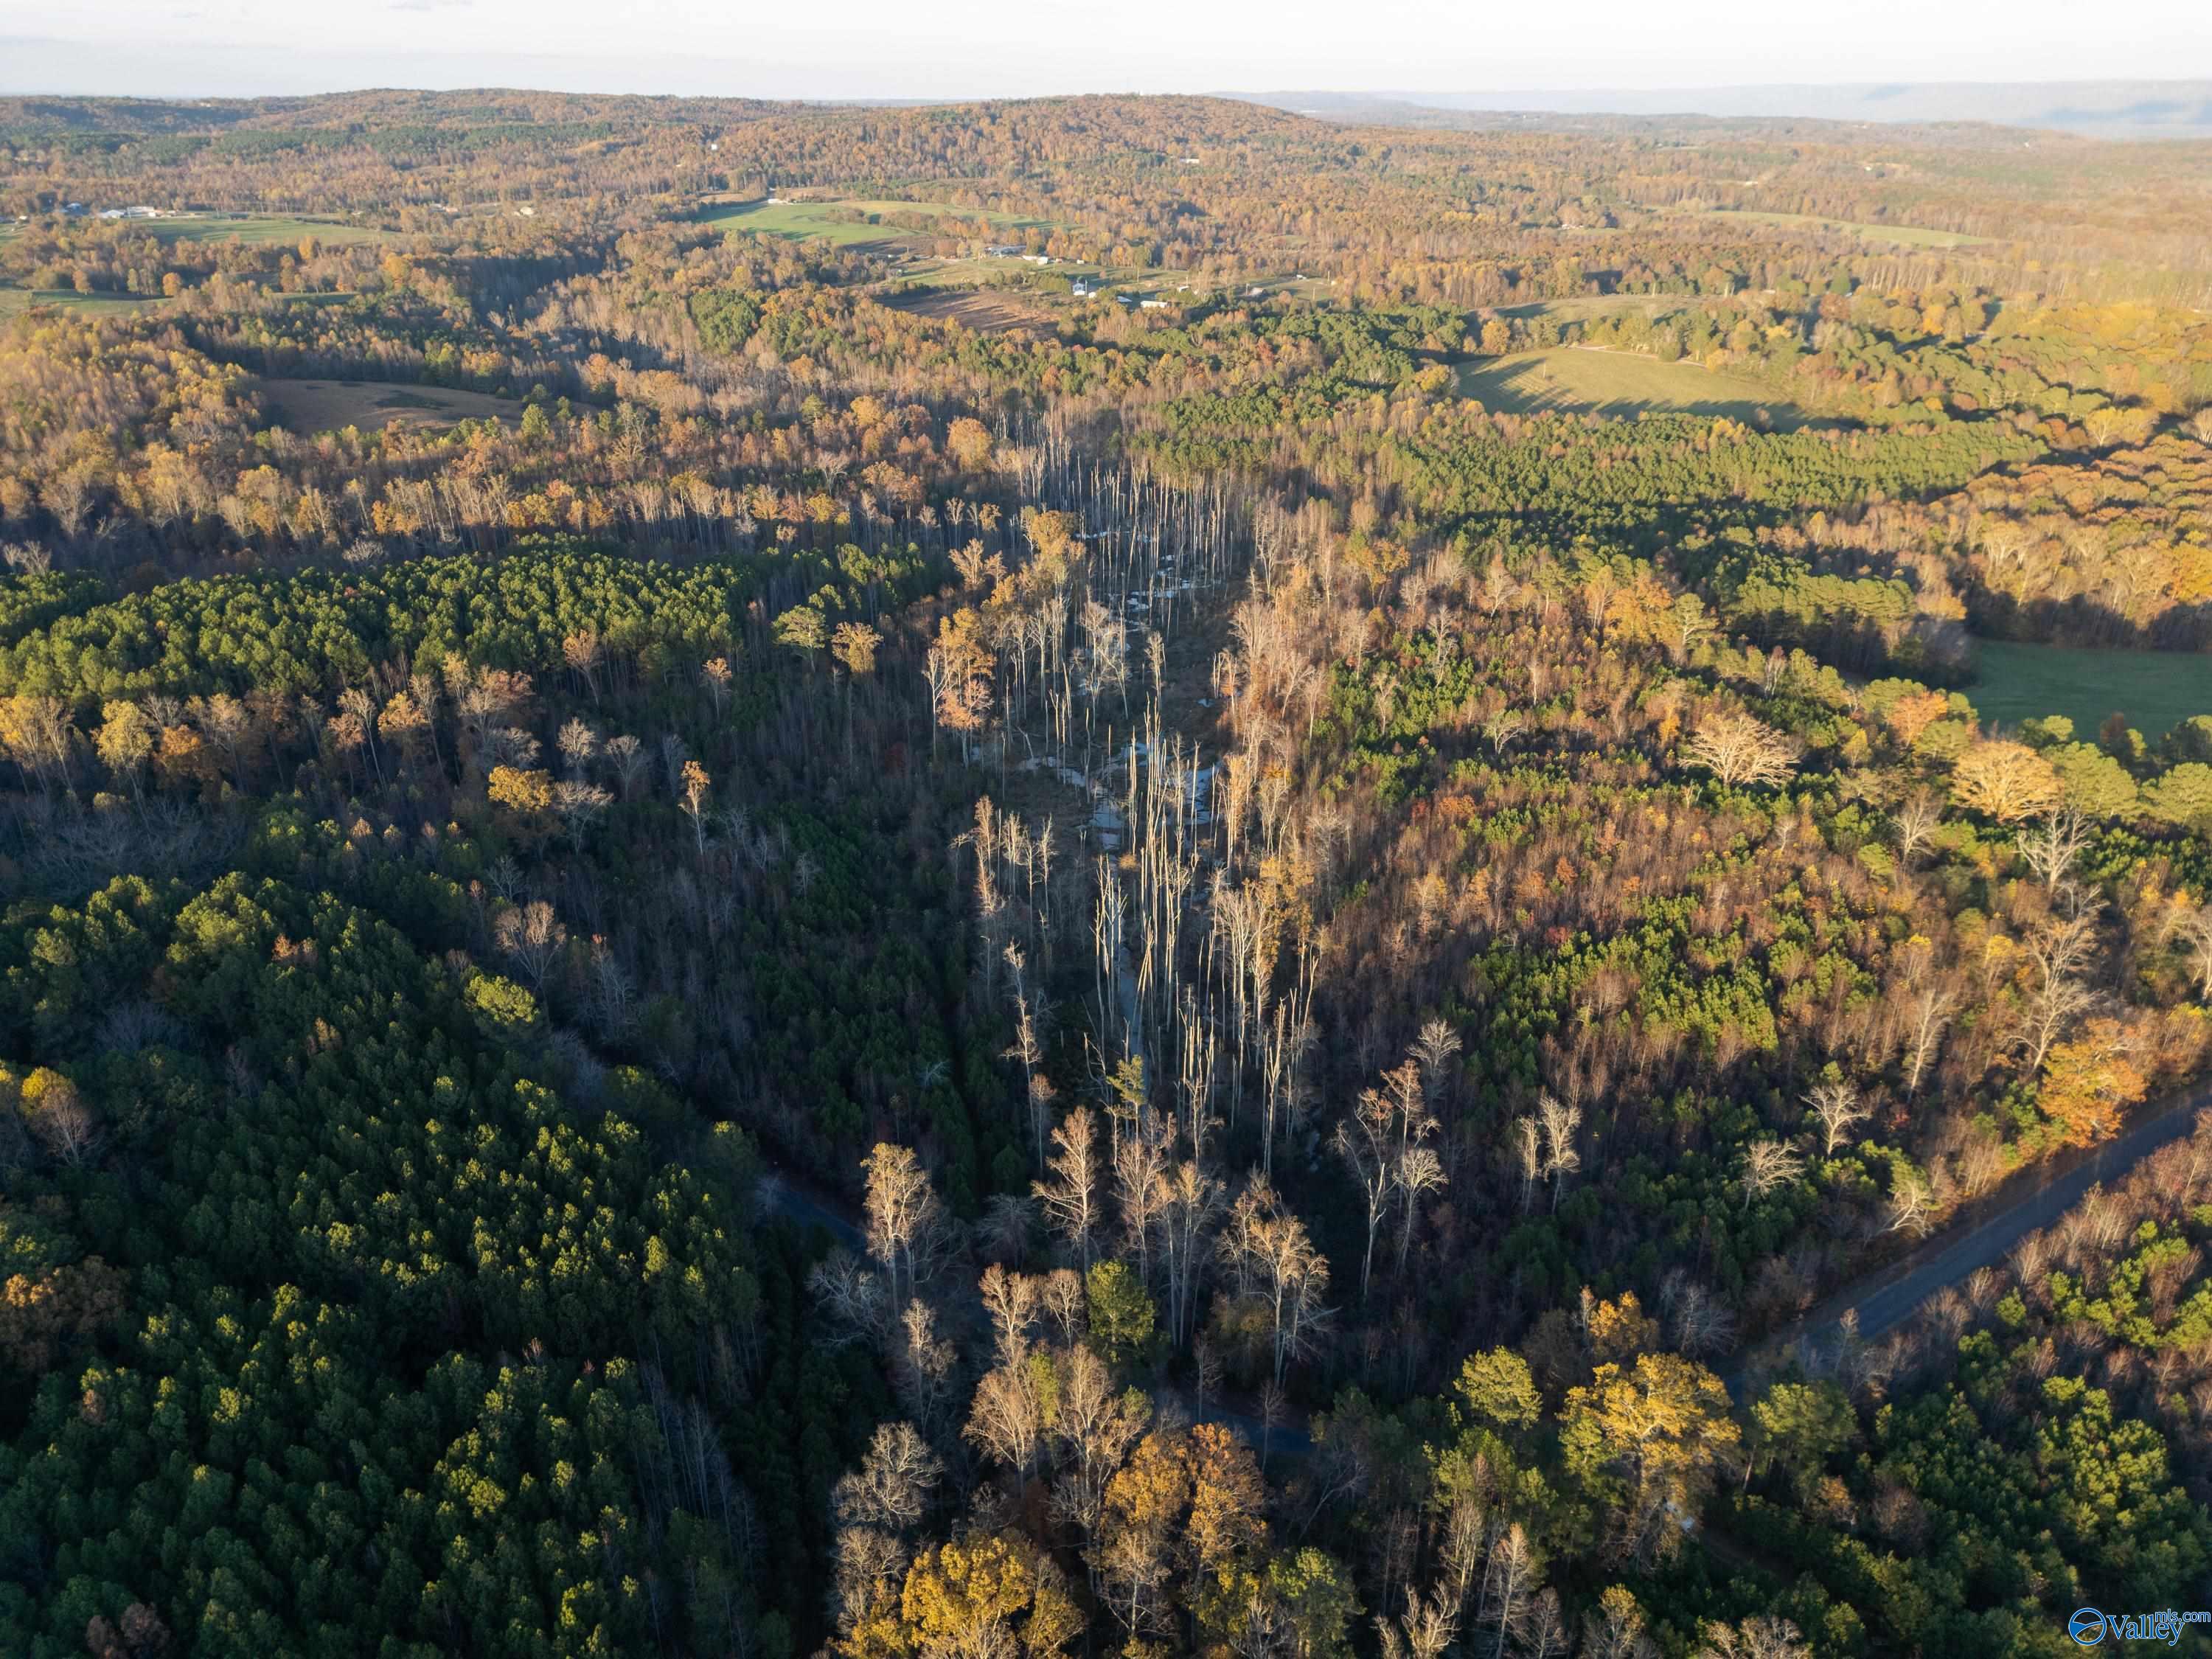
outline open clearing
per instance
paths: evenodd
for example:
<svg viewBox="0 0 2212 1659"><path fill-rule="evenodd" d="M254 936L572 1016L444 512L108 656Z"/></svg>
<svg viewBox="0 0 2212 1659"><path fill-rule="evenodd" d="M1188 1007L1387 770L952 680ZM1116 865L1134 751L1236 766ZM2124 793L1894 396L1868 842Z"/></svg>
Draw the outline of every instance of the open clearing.
<svg viewBox="0 0 2212 1659"><path fill-rule="evenodd" d="M2192 715L2212 714L2212 654L2072 647L1979 639L1975 643L1977 680L1965 692L1984 721L2015 725L2025 719L2059 714L2073 720L2076 738L2093 741L2104 720L2116 711L2153 742Z"/></svg>
<svg viewBox="0 0 2212 1659"><path fill-rule="evenodd" d="M349 425L366 430L380 429L393 420L408 428L440 428L465 419L519 420L523 406L516 401L472 392L406 383L285 379L263 380L257 385L277 423L307 433L336 430Z"/></svg>
<svg viewBox="0 0 2212 1659"><path fill-rule="evenodd" d="M982 289L908 289L885 300L890 307L913 314L953 320L975 331L986 333L1042 332L1052 331L1054 317L1045 307L1024 296Z"/></svg>
<svg viewBox="0 0 2212 1659"><path fill-rule="evenodd" d="M243 244L256 245L276 243L295 244L310 235L326 246L351 242L397 240L397 234L361 225L274 216L207 215L148 221L124 221L125 227L167 240L227 241L234 237Z"/></svg>
<svg viewBox="0 0 2212 1659"><path fill-rule="evenodd" d="M898 242L918 233L892 223L854 222L845 216L854 212L885 217L899 213L984 220L1009 233L1043 226L1047 222L944 204L872 199L829 201L723 203L704 206L697 217L701 222L793 240L826 239L839 246Z"/></svg>
<svg viewBox="0 0 2212 1659"><path fill-rule="evenodd" d="M1751 424L1759 424L1764 410L1767 423L1778 428L1793 427L1806 419L1803 410L1749 379L1710 371L1692 362L1662 362L1649 356L1572 347L1562 347L1478 361L1460 368L1459 393L1497 411L1525 413L1552 410L1629 416L1645 412L1724 416Z"/></svg>
<svg viewBox="0 0 2212 1659"><path fill-rule="evenodd" d="M1652 318L1698 303L1694 295L1623 294L1599 295L1583 295L1495 307L1499 315L1527 319L1544 317L1560 323L1577 322L1638 312Z"/></svg>
<svg viewBox="0 0 2212 1659"><path fill-rule="evenodd" d="M1911 227L1830 220L1814 216L1788 214L1753 210L1711 209L1715 216L1788 226L1799 226L1855 234L1866 240L1911 246L1945 248L1981 245L1990 239L1955 233Z"/></svg>
<svg viewBox="0 0 2212 1659"><path fill-rule="evenodd" d="M248 245L276 243L295 244L311 234L326 246L352 242L398 240L399 234L357 224L270 215L184 214L156 220L76 221L150 235L163 240L226 241L234 237ZM0 240L15 236L21 227L0 224Z"/></svg>
<svg viewBox="0 0 2212 1659"><path fill-rule="evenodd" d="M33 307L52 306L97 315L106 315L133 312L161 303L158 299L108 295L82 295L69 289L31 290L0 288L0 317L12 316Z"/></svg>

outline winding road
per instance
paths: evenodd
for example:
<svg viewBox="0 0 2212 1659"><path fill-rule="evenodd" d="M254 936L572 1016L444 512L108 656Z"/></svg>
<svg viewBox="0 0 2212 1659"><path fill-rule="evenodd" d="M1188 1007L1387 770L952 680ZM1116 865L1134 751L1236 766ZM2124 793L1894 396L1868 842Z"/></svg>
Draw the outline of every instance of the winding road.
<svg viewBox="0 0 2212 1659"><path fill-rule="evenodd" d="M1817 1345L1838 1332L1844 1316L1856 1313L1859 1336L1869 1340L1892 1331L1936 1293L2003 1259L2023 1238L2053 1224L2094 1186L2120 1177L2144 1158L2191 1132L2200 1113L2212 1109L2212 1088L2198 1088L2182 1096L2112 1141L2021 1175L1980 1207L1987 1212L1967 1218L1928 1240L1906 1256L1861 1277L1836 1292L1796 1324L1764 1340L1741 1356L1727 1379L1732 1392L1741 1394L1744 1375L1779 1359L1801 1344Z"/></svg>

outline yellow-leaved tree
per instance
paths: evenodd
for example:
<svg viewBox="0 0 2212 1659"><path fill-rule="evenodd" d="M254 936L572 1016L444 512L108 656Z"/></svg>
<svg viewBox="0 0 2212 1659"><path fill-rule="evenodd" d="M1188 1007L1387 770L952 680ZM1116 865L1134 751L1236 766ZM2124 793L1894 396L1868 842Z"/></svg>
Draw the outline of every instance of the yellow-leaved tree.
<svg viewBox="0 0 2212 1659"><path fill-rule="evenodd" d="M1723 1383L1711 1370L1676 1354L1647 1353L1638 1356L1631 1368L1611 1363L1598 1365L1589 1385L1570 1389L1563 1413L1562 1446L1568 1467L1606 1514L1608 1540L1620 1555L1648 1563L1672 1556L1711 1489L1721 1465L1735 1455L1741 1437Z"/></svg>

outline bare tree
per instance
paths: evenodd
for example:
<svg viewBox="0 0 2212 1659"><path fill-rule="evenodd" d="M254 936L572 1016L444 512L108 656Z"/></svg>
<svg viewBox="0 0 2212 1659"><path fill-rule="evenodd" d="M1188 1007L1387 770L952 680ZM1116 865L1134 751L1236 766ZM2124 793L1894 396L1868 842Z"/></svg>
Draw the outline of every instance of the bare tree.
<svg viewBox="0 0 2212 1659"><path fill-rule="evenodd" d="M1558 1659L1567 1653L1571 1640L1568 1626L1556 1589L1547 1587L1540 1589L1531 1600L1518 1644L1518 1651L1523 1659Z"/></svg>
<svg viewBox="0 0 2212 1659"><path fill-rule="evenodd" d="M613 769L625 800L633 795L648 763L648 757L640 739L632 735L623 734L608 740L604 750L605 756Z"/></svg>
<svg viewBox="0 0 2212 1659"><path fill-rule="evenodd" d="M1766 1614L1745 1620L1738 1626L1708 1622L1701 1630L1702 1643L1692 1659L1799 1659L1810 1652L1796 1626L1787 1620Z"/></svg>
<svg viewBox="0 0 2212 1659"><path fill-rule="evenodd" d="M1425 1094L1432 1100L1443 1095L1447 1066L1462 1049L1462 1039L1448 1021L1433 1018L1425 1022L1411 1052L1419 1065Z"/></svg>
<svg viewBox="0 0 2212 1659"><path fill-rule="evenodd" d="M1418 1145L1407 1147L1399 1159L1397 1176L1401 1218L1396 1267L1401 1279L1406 1271L1422 1194L1442 1190L1449 1184L1443 1163L1432 1148Z"/></svg>
<svg viewBox="0 0 2212 1659"><path fill-rule="evenodd" d="M547 975L566 945L568 935L548 901L538 900L500 913L494 924L494 937L500 949L520 968L534 988L542 990Z"/></svg>
<svg viewBox="0 0 2212 1659"><path fill-rule="evenodd" d="M945 1231L942 1206L928 1176L912 1149L880 1142L861 1165L866 1177L864 1201L868 1250L887 1275L887 1300L891 1307L902 1307L915 1288L930 1276L938 1262Z"/></svg>
<svg viewBox="0 0 2212 1659"><path fill-rule="evenodd" d="M2051 813L2019 837L2019 849L2033 872L2057 900L2072 885L2070 876L2073 866L2090 840L2090 823L2077 809L2065 808Z"/></svg>
<svg viewBox="0 0 2212 1659"><path fill-rule="evenodd" d="M1897 809L1891 820L1901 866L1909 870L1922 850L1929 844L1940 823L1942 807L1942 799L1934 791L1923 788L1914 791Z"/></svg>
<svg viewBox="0 0 2212 1659"><path fill-rule="evenodd" d="M1081 1334L1085 1322L1086 1297L1083 1276L1068 1268L1058 1268L1045 1276L1040 1297L1047 1313L1059 1328L1062 1344L1073 1344Z"/></svg>
<svg viewBox="0 0 2212 1659"><path fill-rule="evenodd" d="M2191 970L2197 979L2200 1000L2212 1003L2212 904L2190 909L2174 926L2187 948Z"/></svg>
<svg viewBox="0 0 2212 1659"><path fill-rule="evenodd" d="M1042 1287L1039 1279L993 1264L985 1270L979 1283L979 1295L993 1327L996 1359L1000 1366L1018 1365L1028 1352L1030 1334L1039 1316Z"/></svg>
<svg viewBox="0 0 2212 1659"><path fill-rule="evenodd" d="M78 1168L95 1156L101 1139L97 1119L72 1082L54 1072L33 1073L33 1082L42 1086L37 1089L35 1104L30 1103L30 1089L25 1091L30 1131L52 1158L71 1168Z"/></svg>
<svg viewBox="0 0 2212 1659"><path fill-rule="evenodd" d="M1042 1206L1048 1222L1086 1273L1091 1264L1093 1238L1100 1220L1100 1170L1093 1115L1087 1107L1078 1107L1053 1131L1052 1140L1057 1152L1046 1162L1054 1180L1033 1183L1032 1192Z"/></svg>
<svg viewBox="0 0 2212 1659"><path fill-rule="evenodd" d="M1680 1267L1670 1269L1661 1283L1661 1304L1674 1349L1692 1358L1725 1352L1734 1344L1736 1327L1733 1312L1705 1286L1691 1279Z"/></svg>
<svg viewBox="0 0 2212 1659"><path fill-rule="evenodd" d="M1721 712L1703 720L1686 749L1688 760L1714 773L1723 783L1733 787L1757 784L1781 785L1793 777L1800 745L1793 739L1749 714L1737 712Z"/></svg>
<svg viewBox="0 0 2212 1659"><path fill-rule="evenodd" d="M900 1322L904 1341L895 1357L894 1381L910 1413L933 1432L945 1426L944 1419L952 1402L956 1352L951 1342L938 1335L935 1310L917 1297L907 1304Z"/></svg>
<svg viewBox="0 0 2212 1659"><path fill-rule="evenodd" d="M1012 1471L1018 1481L1026 1479L1042 1448L1045 1425L1043 1401L1040 1398L1036 1377L1027 1365L1018 1361L1003 1364L983 1376L976 1385L963 1435L984 1453Z"/></svg>
<svg viewBox="0 0 2212 1659"><path fill-rule="evenodd" d="M1645 1631L1645 1618L1632 1593L1623 1586L1612 1586L1601 1594L1598 1608L1585 1614L1582 1652L1584 1659L1657 1659L1659 1649Z"/></svg>
<svg viewBox="0 0 2212 1659"><path fill-rule="evenodd" d="M987 1200L984 1214L976 1225L977 1247L982 1255L999 1261L1018 1263L1026 1258L1036 1209L1032 1200L1018 1194L998 1194Z"/></svg>
<svg viewBox="0 0 2212 1659"><path fill-rule="evenodd" d="M900 1533L917 1527L927 1511L933 1491L944 1472L942 1462L911 1423L901 1422L880 1424L859 1468L840 1477L832 1492L832 1507L841 1524L866 1524Z"/></svg>
<svg viewBox="0 0 2212 1659"><path fill-rule="evenodd" d="M580 849L585 834L613 802L611 792L575 777L557 781L553 787L553 807L566 829L572 847Z"/></svg>
<svg viewBox="0 0 2212 1659"><path fill-rule="evenodd" d="M1462 1613L1475 1590L1485 1565L1489 1539L1488 1519L1480 1486L1488 1471L1482 1454L1477 1454L1474 1480L1459 1482L1452 1492L1444 1519L1439 1549L1440 1590L1449 1590L1453 1611Z"/></svg>
<svg viewBox="0 0 2212 1659"><path fill-rule="evenodd" d="M880 1345L889 1335L890 1306L883 1275L871 1270L849 1251L841 1247L834 1249L808 1274L807 1287L826 1322L840 1334L840 1341L860 1338Z"/></svg>
<svg viewBox="0 0 2212 1659"><path fill-rule="evenodd" d="M910 1555L908 1540L926 1516L944 1468L939 1459L910 1423L880 1424L861 1466L841 1477L831 1494L832 1510L838 1524L830 1602L839 1629L849 1632L902 1579Z"/></svg>
<svg viewBox="0 0 2212 1659"><path fill-rule="evenodd" d="M1141 1395L1133 1400L1115 1389L1109 1370L1087 1346L1078 1345L1069 1351L1053 1427L1062 1450L1057 1461L1063 1472L1052 1497L1055 1517L1079 1528L1087 1541L1097 1539L1108 1483L1144 1430L1146 1408Z"/></svg>
<svg viewBox="0 0 2212 1659"><path fill-rule="evenodd" d="M1839 1146L1849 1143L1852 1126L1869 1119L1870 1112L1861 1102L1856 1087L1844 1080L1832 1080L1821 1082L1806 1095L1804 1101L1823 1128L1823 1156L1833 1157Z"/></svg>
<svg viewBox="0 0 2212 1659"><path fill-rule="evenodd" d="M1178 1345L1188 1340L1196 1320L1208 1236L1221 1207L1224 1194L1220 1182L1204 1173L1195 1161L1182 1161L1161 1177L1158 1212L1162 1267L1167 1286L1170 1335Z"/></svg>
<svg viewBox="0 0 2212 1659"><path fill-rule="evenodd" d="M1482 1582L1478 1622L1496 1633L1491 1659L1502 1659L1510 1644L1517 1641L1524 1627L1535 1587L1536 1556L1520 1522L1512 1522L1491 1547Z"/></svg>
<svg viewBox="0 0 2212 1659"><path fill-rule="evenodd" d="M1378 1614L1375 1621L1386 1656L1395 1650L1406 1659L1439 1659L1456 1638L1460 1617L1459 1605L1441 1584L1425 1598L1408 1586L1405 1596L1407 1605L1395 1626L1386 1616Z"/></svg>
<svg viewBox="0 0 2212 1659"><path fill-rule="evenodd" d="M1914 1237L1924 1237L1933 1224L1936 1206L1933 1188L1926 1176L1917 1170L1900 1164L1893 1175L1888 1209L1889 1218L1885 1231L1907 1231Z"/></svg>
<svg viewBox="0 0 2212 1659"><path fill-rule="evenodd" d="M1152 1270L1152 1248L1168 1198L1165 1179L1169 1164L1169 1143L1172 1133L1164 1117L1156 1114L1133 1123L1119 1137L1112 1155L1115 1194L1124 1239L1136 1258L1139 1277L1150 1282Z"/></svg>
<svg viewBox="0 0 2212 1659"><path fill-rule="evenodd" d="M2025 947L2035 978L2016 1041L2028 1057L2027 1071L2031 1076L2039 1073L2051 1048L2060 1040L2075 1019L2093 1006L2096 998L2081 977L2096 953L2094 919L2084 914L2051 920L2031 937Z"/></svg>
<svg viewBox="0 0 2212 1659"><path fill-rule="evenodd" d="M1765 1139L1746 1146L1737 1182L1744 1193L1744 1208L1769 1194L1793 1184L1802 1175L1802 1157L1789 1143Z"/></svg>
<svg viewBox="0 0 2212 1659"><path fill-rule="evenodd" d="M1553 1211L1557 1211L1565 1177L1579 1170L1581 1160L1575 1141L1582 1115L1580 1105L1565 1105L1547 1091L1540 1096L1539 1110L1544 1133L1545 1146L1543 1174L1553 1184Z"/></svg>
<svg viewBox="0 0 2212 1659"><path fill-rule="evenodd" d="M1267 1304L1271 1324L1274 1381L1279 1387L1294 1359L1311 1351L1324 1325L1328 1315L1322 1303L1329 1280L1328 1263L1314 1248L1302 1220L1282 1206L1263 1178L1258 1178L1239 1196L1218 1246L1244 1285Z"/></svg>
<svg viewBox="0 0 2212 1659"><path fill-rule="evenodd" d="M1504 751L1527 732L1530 720L1524 711L1504 707L1491 715L1483 725L1482 736L1492 745L1494 757L1502 758Z"/></svg>
<svg viewBox="0 0 2212 1659"><path fill-rule="evenodd" d="M1364 1090L1353 1110L1337 1125L1333 1144L1358 1182L1365 1208L1365 1239L1362 1261L1361 1293L1363 1302L1369 1297L1375 1242L1386 1218L1395 1187L1395 1170L1388 1139L1390 1108L1376 1090Z"/></svg>
<svg viewBox="0 0 2212 1659"><path fill-rule="evenodd" d="M1908 1010L1905 1046L1906 1073L1906 1096L1914 1094L1941 1044L1956 1001L1955 994L1938 980L1930 977L1914 992Z"/></svg>

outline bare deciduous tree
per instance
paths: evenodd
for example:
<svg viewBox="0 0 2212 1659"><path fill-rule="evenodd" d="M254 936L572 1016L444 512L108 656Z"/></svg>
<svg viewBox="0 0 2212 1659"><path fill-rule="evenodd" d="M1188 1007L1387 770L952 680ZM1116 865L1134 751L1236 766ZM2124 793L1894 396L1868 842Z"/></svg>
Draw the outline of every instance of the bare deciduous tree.
<svg viewBox="0 0 2212 1659"><path fill-rule="evenodd" d="M2050 1051L2075 1019L2094 1005L2096 998L2081 977L2095 956L2095 927L2092 915L2081 914L2051 920L2031 936L2024 948L2033 974L2029 995L2016 1041L2027 1056L2029 1075L2039 1074Z"/></svg>
<svg viewBox="0 0 2212 1659"><path fill-rule="evenodd" d="M1804 1101L1822 1128L1824 1156L1833 1157L1839 1146L1849 1143L1852 1127L1871 1116L1869 1109L1861 1103L1855 1085L1843 1080L1828 1080L1818 1085L1806 1095Z"/></svg>
<svg viewBox="0 0 2212 1659"><path fill-rule="evenodd" d="M1739 1625L1708 1623L1701 1630L1702 1643L1692 1659L1798 1659L1809 1652L1797 1627L1786 1619L1761 1614L1744 1620Z"/></svg>
<svg viewBox="0 0 2212 1659"><path fill-rule="evenodd" d="M1769 1194L1791 1185L1802 1176L1803 1166L1802 1156L1786 1142L1762 1139L1746 1146L1737 1183L1744 1194L1744 1208Z"/></svg>
<svg viewBox="0 0 2212 1659"><path fill-rule="evenodd" d="M1888 1209L1889 1218L1885 1231L1906 1231L1915 1237L1923 1237L1932 1227L1936 1207L1933 1188L1926 1176L1916 1170L1900 1164L1893 1176Z"/></svg>
<svg viewBox="0 0 2212 1659"><path fill-rule="evenodd" d="M1707 769L1729 787L1783 784L1794 775L1799 747L1796 740L1747 714L1731 711L1715 714L1704 720L1686 747L1686 757L1693 763Z"/></svg>
<svg viewBox="0 0 2212 1659"><path fill-rule="evenodd" d="M1557 1211L1566 1176L1577 1172L1581 1165L1580 1153L1575 1143L1582 1115L1580 1105L1566 1105L1547 1091L1539 1097L1539 1113L1544 1136L1543 1176L1553 1183L1553 1211Z"/></svg>
<svg viewBox="0 0 2212 1659"><path fill-rule="evenodd" d="M880 1142L861 1165L866 1177L864 1202L867 1249L886 1273L888 1304L902 1308L916 1287L931 1275L942 1252L945 1231L942 1206L928 1176L912 1149Z"/></svg>
<svg viewBox="0 0 2212 1659"><path fill-rule="evenodd" d="M1900 864L1909 871L1921 851L1928 846L1941 822L1942 801L1933 791L1923 788L1912 792L1895 811L1892 821Z"/></svg>
<svg viewBox="0 0 2212 1659"><path fill-rule="evenodd" d="M1052 1142L1057 1152L1046 1162L1054 1179L1033 1183L1032 1193L1042 1206L1048 1224L1086 1273L1091 1264L1093 1239L1100 1220L1100 1170L1093 1115L1087 1107L1078 1107L1053 1131Z"/></svg>

